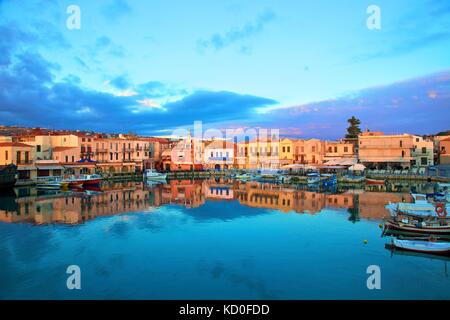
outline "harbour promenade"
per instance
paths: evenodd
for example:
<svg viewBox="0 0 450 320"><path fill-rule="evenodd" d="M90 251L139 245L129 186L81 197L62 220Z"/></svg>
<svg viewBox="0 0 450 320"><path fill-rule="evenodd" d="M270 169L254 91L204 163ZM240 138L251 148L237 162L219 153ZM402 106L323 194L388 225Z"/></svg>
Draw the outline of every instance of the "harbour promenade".
<svg viewBox="0 0 450 320"><path fill-rule="evenodd" d="M232 142L220 139L204 139L191 136L189 131L187 136L176 138L144 137L132 134L109 134L73 131L60 131L41 129L29 129L7 135L0 136L0 165L17 165L17 185L31 185L47 177L62 177L70 175L100 174L106 180L141 179L143 171L149 169L167 173L169 178L188 177L206 177L214 175L226 175L247 172L281 171L302 181L308 172L334 173L338 176L353 176L356 172L351 170L355 164L363 168L358 174L370 179L431 181L448 182L450 177L449 163L450 137L418 136L410 134L401 134L395 135L369 131L363 132L353 139L344 138L337 141L324 141L317 139L303 139L284 137L269 139L261 137L246 138Z"/></svg>

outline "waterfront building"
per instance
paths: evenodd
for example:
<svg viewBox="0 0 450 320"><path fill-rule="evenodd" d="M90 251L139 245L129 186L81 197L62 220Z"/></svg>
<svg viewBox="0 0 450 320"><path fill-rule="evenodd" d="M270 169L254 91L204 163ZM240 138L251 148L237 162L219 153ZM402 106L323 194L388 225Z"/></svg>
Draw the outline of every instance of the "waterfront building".
<svg viewBox="0 0 450 320"><path fill-rule="evenodd" d="M380 132L365 132L359 135L358 144L358 153L359 161L369 168L386 169L409 169L413 160L412 151L414 148L414 136L409 134L393 135L386 135Z"/></svg>
<svg viewBox="0 0 450 320"><path fill-rule="evenodd" d="M355 148L354 144L350 142L342 141L325 141L323 149L325 153L323 159L325 161L329 161L345 159L352 158L352 159L356 157Z"/></svg>
<svg viewBox="0 0 450 320"><path fill-rule="evenodd" d="M450 165L450 137L439 141L439 163L445 165Z"/></svg>
<svg viewBox="0 0 450 320"><path fill-rule="evenodd" d="M293 139L285 138L280 141L280 153L279 157L281 166L291 164L293 164L294 160L294 146L295 140Z"/></svg>
<svg viewBox="0 0 450 320"><path fill-rule="evenodd" d="M317 139L310 139L308 140L296 140L294 143L294 162L300 164L322 164L324 159L325 144L321 140Z"/></svg>
<svg viewBox="0 0 450 320"><path fill-rule="evenodd" d="M424 138L420 136L412 136L413 142L413 148L411 152L412 159L411 164L412 167L421 167L425 168L434 165L434 146L433 141Z"/></svg>
<svg viewBox="0 0 450 320"><path fill-rule="evenodd" d="M34 162L35 156L34 151L34 147L30 145L22 143L9 141L11 142L0 142L0 165L4 165L13 164L17 166L19 180L30 179L36 177L36 171L34 167Z"/></svg>
<svg viewBox="0 0 450 320"><path fill-rule="evenodd" d="M204 157L203 161L205 165L205 168L212 169L217 171L221 171L230 169L235 167L236 154L237 148L237 144L223 140L213 140L205 145L204 150Z"/></svg>

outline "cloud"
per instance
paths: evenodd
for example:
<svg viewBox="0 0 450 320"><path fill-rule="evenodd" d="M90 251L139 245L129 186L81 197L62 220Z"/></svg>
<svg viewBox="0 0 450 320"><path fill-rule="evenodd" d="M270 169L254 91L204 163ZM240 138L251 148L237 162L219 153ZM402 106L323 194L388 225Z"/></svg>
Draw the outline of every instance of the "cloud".
<svg viewBox="0 0 450 320"><path fill-rule="evenodd" d="M132 12L132 9L126 0L112 0L108 4L103 7L102 6L101 12L108 21L112 21L116 22Z"/></svg>
<svg viewBox="0 0 450 320"><path fill-rule="evenodd" d="M211 35L207 40L198 40L198 46L202 49L215 48L213 49L219 50L251 37L262 32L266 25L275 19L275 13L268 10L258 16L255 22L248 23L243 27L238 28L234 28L223 34L216 33ZM240 49L241 53L249 53L250 51L249 47L243 45Z"/></svg>
<svg viewBox="0 0 450 320"><path fill-rule="evenodd" d="M450 129L448 122L450 115L450 71L441 72L388 85L365 89L342 97L287 108L271 110L266 116L266 121L261 122L263 125L282 128L296 127L301 129L303 137L314 137L332 139L343 137L347 126L346 119L354 115L362 121L362 129L380 130L389 133L406 133L427 134Z"/></svg>
<svg viewBox="0 0 450 320"><path fill-rule="evenodd" d="M127 75L125 74L123 74L112 79L109 83L110 84L116 88L122 90L123 90L127 89L131 87L131 84Z"/></svg>
<svg viewBox="0 0 450 320"><path fill-rule="evenodd" d="M3 59L3 66L0 70L0 111L2 124L50 127L64 129L81 129L111 132L125 132L131 129L137 132L144 133L190 125L196 120L201 120L207 123L230 121L240 121L240 119L251 118L255 109L278 103L271 99L225 91L213 91L203 90L190 92L159 81L150 81L141 84L133 85L126 74L120 75L110 80L108 84L121 91L117 92L103 92L82 87L80 78L75 75L68 75L61 81L56 80L55 72L59 71L60 66L46 60L30 46L24 51L24 45L29 39L17 29L5 28L7 38L12 40L11 46L6 48L8 59ZM103 39L97 42L99 46L108 45L109 41ZM11 35L22 35L17 37Z"/></svg>

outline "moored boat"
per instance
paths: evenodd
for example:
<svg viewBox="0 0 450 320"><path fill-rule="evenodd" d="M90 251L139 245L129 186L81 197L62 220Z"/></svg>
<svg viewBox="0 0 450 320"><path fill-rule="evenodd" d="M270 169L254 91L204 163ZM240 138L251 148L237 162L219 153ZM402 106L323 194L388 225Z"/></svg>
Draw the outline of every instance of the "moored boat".
<svg viewBox="0 0 450 320"><path fill-rule="evenodd" d="M101 176L98 174L85 174L87 175L82 175L73 179L77 181L78 182L82 182L80 183L84 186L93 185L98 185L100 184L102 180L102 176Z"/></svg>
<svg viewBox="0 0 450 320"><path fill-rule="evenodd" d="M413 222L405 222L397 221L389 219L385 221L384 226L385 230L395 230L404 232L409 233L426 234L430 235L434 234L439 235L450 235L450 225L444 220L441 224L438 220L428 221L424 221L415 223Z"/></svg>
<svg viewBox="0 0 450 320"><path fill-rule="evenodd" d="M385 185L385 180L369 179L367 177L366 182L366 184L371 185Z"/></svg>
<svg viewBox="0 0 450 320"><path fill-rule="evenodd" d="M403 250L418 252L423 253L435 254L444 255L450 255L450 242L443 242L420 240L410 240L392 239L392 245L396 248Z"/></svg>
<svg viewBox="0 0 450 320"><path fill-rule="evenodd" d="M62 177L54 176L50 176L52 177L45 177L39 178L38 183L37 181L36 187L39 189L56 190L63 189L67 188L69 185L69 183L64 181Z"/></svg>
<svg viewBox="0 0 450 320"><path fill-rule="evenodd" d="M154 180L161 181L166 180L167 176L167 174L158 172L156 170L150 169L148 169L144 171L144 175L143 175L145 180Z"/></svg>
<svg viewBox="0 0 450 320"><path fill-rule="evenodd" d="M307 174L307 183L310 184L316 184L320 182L320 174L318 172L315 172Z"/></svg>
<svg viewBox="0 0 450 320"><path fill-rule="evenodd" d="M0 189L5 188L12 188L15 184L16 180L17 168L15 165L12 164L4 166L0 166Z"/></svg>

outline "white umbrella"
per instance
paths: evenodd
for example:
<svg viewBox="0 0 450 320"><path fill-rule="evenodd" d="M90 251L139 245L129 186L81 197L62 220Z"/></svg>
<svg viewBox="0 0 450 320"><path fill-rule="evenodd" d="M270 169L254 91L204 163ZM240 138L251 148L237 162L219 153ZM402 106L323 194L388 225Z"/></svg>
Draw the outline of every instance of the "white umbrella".
<svg viewBox="0 0 450 320"><path fill-rule="evenodd" d="M352 165L352 166L348 168L348 170L353 171L363 171L367 168L362 164L356 164Z"/></svg>

